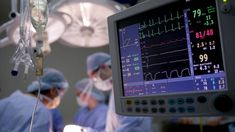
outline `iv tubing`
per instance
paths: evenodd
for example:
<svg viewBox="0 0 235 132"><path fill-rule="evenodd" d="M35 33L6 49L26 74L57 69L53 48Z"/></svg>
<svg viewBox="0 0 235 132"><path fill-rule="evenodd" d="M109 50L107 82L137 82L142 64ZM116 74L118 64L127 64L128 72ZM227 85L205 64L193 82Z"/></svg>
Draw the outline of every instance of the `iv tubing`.
<svg viewBox="0 0 235 132"><path fill-rule="evenodd" d="M17 0L11 0L11 11L13 12L17 12Z"/></svg>
<svg viewBox="0 0 235 132"><path fill-rule="evenodd" d="M199 117L199 120L200 132L203 132L203 121L202 117Z"/></svg>
<svg viewBox="0 0 235 132"><path fill-rule="evenodd" d="M40 99L41 85L41 77L38 77L39 85L38 93L37 96L37 100L33 110L32 116L30 124L29 132L32 132L33 124L33 122L36 110Z"/></svg>

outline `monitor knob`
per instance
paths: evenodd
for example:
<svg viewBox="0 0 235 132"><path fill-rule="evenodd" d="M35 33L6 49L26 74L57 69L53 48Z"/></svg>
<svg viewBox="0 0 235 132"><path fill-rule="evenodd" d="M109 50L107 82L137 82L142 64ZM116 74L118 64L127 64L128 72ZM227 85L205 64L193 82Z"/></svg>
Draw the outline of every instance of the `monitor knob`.
<svg viewBox="0 0 235 132"><path fill-rule="evenodd" d="M218 111L223 112L230 112L228 111L232 110L233 105L233 101L232 100L229 96L225 95L219 95L219 96L215 98L214 102L214 106Z"/></svg>

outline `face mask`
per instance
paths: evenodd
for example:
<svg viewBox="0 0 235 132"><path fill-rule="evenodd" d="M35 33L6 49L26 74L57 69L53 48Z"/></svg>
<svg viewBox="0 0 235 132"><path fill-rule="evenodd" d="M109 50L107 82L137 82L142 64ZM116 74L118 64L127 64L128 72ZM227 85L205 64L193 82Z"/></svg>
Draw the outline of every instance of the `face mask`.
<svg viewBox="0 0 235 132"><path fill-rule="evenodd" d="M82 107L87 107L88 106L88 102L87 102L89 97L90 97L92 89L93 89L93 84L91 80L89 80L89 82L81 92L79 96L77 96L77 99L76 97L78 105ZM83 98L83 100L80 99Z"/></svg>
<svg viewBox="0 0 235 132"><path fill-rule="evenodd" d="M105 80L103 80L98 77L96 81L94 83L95 87L100 90L104 91L108 91L112 89L113 86L111 81L112 79L112 77L109 78Z"/></svg>
<svg viewBox="0 0 235 132"><path fill-rule="evenodd" d="M112 89L113 87L112 80L112 76L109 75L111 74L107 74L109 69L108 68L102 69L103 68L99 69L99 70L92 80L93 80L94 84L95 87L100 90L104 91L108 91Z"/></svg>
<svg viewBox="0 0 235 132"><path fill-rule="evenodd" d="M58 96L53 99L50 98L44 95L41 95L41 98L43 98L48 101L47 105L46 105L48 109L53 109L58 107L61 101L61 96Z"/></svg>
<svg viewBox="0 0 235 132"><path fill-rule="evenodd" d="M81 100L80 97L75 98L77 99L77 102L79 106L83 107L87 107L88 103L87 105L87 102Z"/></svg>

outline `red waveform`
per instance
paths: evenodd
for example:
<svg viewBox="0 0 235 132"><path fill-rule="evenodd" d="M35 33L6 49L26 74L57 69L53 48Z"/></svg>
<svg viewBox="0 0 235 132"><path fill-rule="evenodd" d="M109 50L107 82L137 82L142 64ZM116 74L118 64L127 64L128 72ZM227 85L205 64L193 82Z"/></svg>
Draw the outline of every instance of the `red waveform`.
<svg viewBox="0 0 235 132"><path fill-rule="evenodd" d="M145 46L145 45L141 48L150 48L163 45L169 44L177 42L180 42L186 40L186 38L182 38L180 39L173 40L162 42L158 43L160 44L156 44L149 46Z"/></svg>

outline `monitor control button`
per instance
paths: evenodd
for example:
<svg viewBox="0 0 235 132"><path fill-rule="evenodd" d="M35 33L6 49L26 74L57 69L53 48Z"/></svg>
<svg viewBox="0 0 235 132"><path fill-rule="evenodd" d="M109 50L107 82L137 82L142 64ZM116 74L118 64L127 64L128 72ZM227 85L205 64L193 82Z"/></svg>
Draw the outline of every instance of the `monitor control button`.
<svg viewBox="0 0 235 132"><path fill-rule="evenodd" d="M190 97L186 98L186 103L189 104L193 104L194 103L194 99Z"/></svg>
<svg viewBox="0 0 235 132"><path fill-rule="evenodd" d="M144 108L142 109L143 113L148 113L148 108Z"/></svg>
<svg viewBox="0 0 235 132"><path fill-rule="evenodd" d="M232 100L229 96L225 95L219 95L219 96L215 98L214 102L214 106L218 111L223 112L228 112L232 109L233 105L233 101Z"/></svg>
<svg viewBox="0 0 235 132"><path fill-rule="evenodd" d="M198 102L201 103L206 103L207 102L207 98L204 96L199 96L197 99Z"/></svg>
<svg viewBox="0 0 235 132"><path fill-rule="evenodd" d="M191 106L189 107L187 107L187 112L190 113L194 113L195 112L195 108Z"/></svg>
<svg viewBox="0 0 235 132"><path fill-rule="evenodd" d="M157 101L156 100L152 100L150 101L151 105L156 105L157 103Z"/></svg>
<svg viewBox="0 0 235 132"><path fill-rule="evenodd" d="M159 111L161 113L165 113L166 111L166 109L164 108L160 108Z"/></svg>
<svg viewBox="0 0 235 132"><path fill-rule="evenodd" d="M159 105L164 105L165 103L165 101L161 99L159 100L158 101Z"/></svg>
<svg viewBox="0 0 235 132"><path fill-rule="evenodd" d="M141 109L140 108L136 108L135 110L137 113L141 112Z"/></svg>
<svg viewBox="0 0 235 132"><path fill-rule="evenodd" d="M135 102L135 105L140 105L140 101L139 100L135 100L134 104Z"/></svg>
<svg viewBox="0 0 235 132"><path fill-rule="evenodd" d="M147 100L142 100L141 104L142 102L142 105L147 105L148 104Z"/></svg>
<svg viewBox="0 0 235 132"><path fill-rule="evenodd" d="M128 105L132 105L132 100L127 100L126 103Z"/></svg>
<svg viewBox="0 0 235 132"><path fill-rule="evenodd" d="M178 98L177 101L178 104L180 105L184 104L184 99L182 98Z"/></svg>
<svg viewBox="0 0 235 132"><path fill-rule="evenodd" d="M157 111L157 108L152 108L151 111L152 109L152 113L157 113L158 109Z"/></svg>
<svg viewBox="0 0 235 132"><path fill-rule="evenodd" d="M184 113L185 112L185 108L183 107L179 107L178 109L179 113Z"/></svg>
<svg viewBox="0 0 235 132"><path fill-rule="evenodd" d="M128 113L129 112L132 112L134 110L131 108L127 108Z"/></svg>
<svg viewBox="0 0 235 132"><path fill-rule="evenodd" d="M169 110L170 113L176 113L176 109L173 107L172 106Z"/></svg>
<svg viewBox="0 0 235 132"><path fill-rule="evenodd" d="M169 99L168 102L169 105L174 105L175 104L175 100L173 99Z"/></svg>

